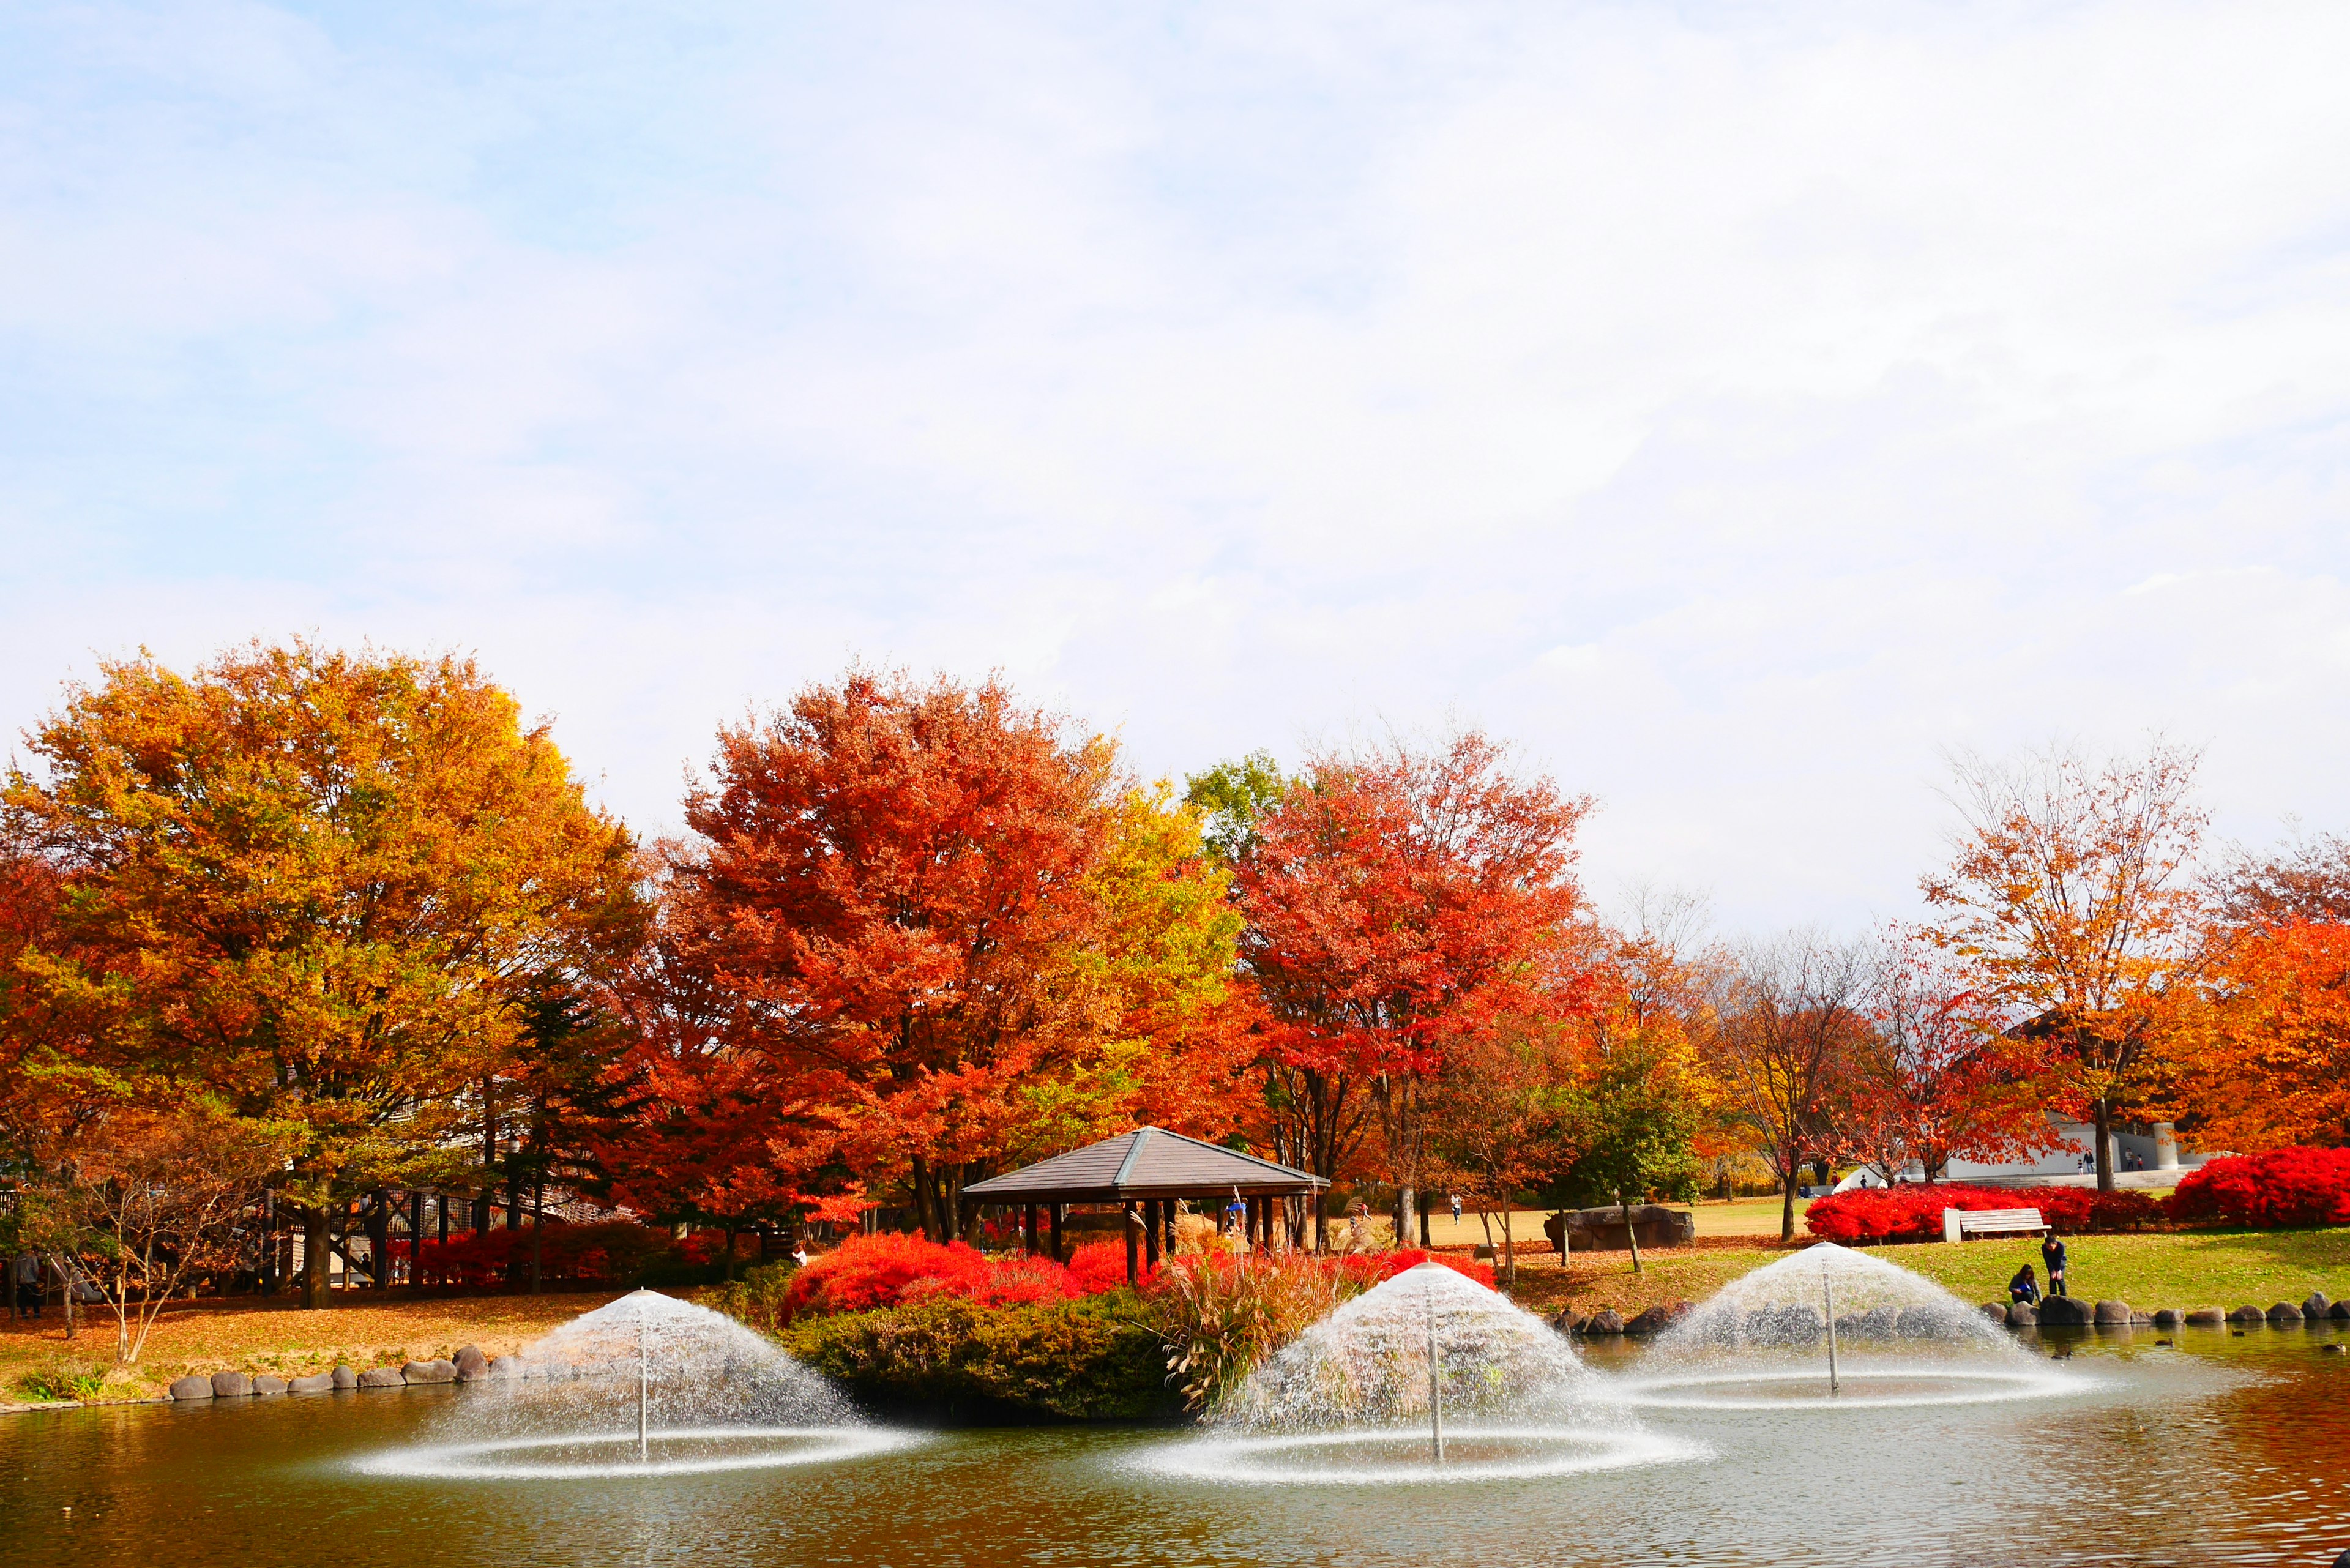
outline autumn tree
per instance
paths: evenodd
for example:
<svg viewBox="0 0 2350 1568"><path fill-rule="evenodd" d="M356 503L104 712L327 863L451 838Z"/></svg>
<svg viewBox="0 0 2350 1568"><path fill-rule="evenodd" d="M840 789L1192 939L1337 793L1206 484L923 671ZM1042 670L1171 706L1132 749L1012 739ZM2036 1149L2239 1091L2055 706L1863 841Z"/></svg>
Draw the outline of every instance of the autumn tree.
<svg viewBox="0 0 2350 1568"><path fill-rule="evenodd" d="M1241 907L1249 920L1241 952L1269 1016L1264 1055L1279 1096L1290 1100L1308 1169L1333 1177L1367 1121L1380 1132L1386 1171L1397 1186L1399 1238L1411 1231L1425 1163L1425 1099L1452 1045L1505 1013L1543 1012L1542 988L1560 978L1554 959L1582 903L1573 873L1575 832L1590 803L1562 795L1551 782L1513 777L1501 748L1471 732L1428 752L1396 746L1358 755L1317 757L1251 826L1254 839L1237 869Z"/></svg>
<svg viewBox="0 0 2350 1568"><path fill-rule="evenodd" d="M674 1050L672 1069L790 1109L752 1137L787 1143L802 1166L905 1175L924 1231L939 1239L960 1233L962 1187L1007 1158L1052 1151L1153 1105L1180 1122L1199 1108L1185 1083L1215 1075L1225 1033L1213 1014L1224 997L1237 919L1223 897L1223 875L1202 856L1196 814L1126 779L1111 742L1018 702L997 680L972 687L856 670L838 686L810 686L780 712L723 732L712 777L689 795L685 816L696 838L672 854L669 875L679 967L723 1003L706 1039Z"/></svg>
<svg viewBox="0 0 2350 1568"><path fill-rule="evenodd" d="M1556 1021L1537 1015L1503 1016L1451 1042L1430 1093L1430 1153L1433 1176L1479 1195L1481 1212L1498 1212L1501 1224L1500 1252L1504 1290L1515 1288L1513 1209L1517 1193L1536 1184L1559 1156L1575 1077L1573 1047L1566 1029Z"/></svg>
<svg viewBox="0 0 2350 1568"><path fill-rule="evenodd" d="M2140 759L2095 765L2073 750L2053 749L2002 764L1962 758L1954 768L1961 822L1949 867L1921 879L1922 891L1939 917L1933 935L1970 972L1975 990L2054 1046L2054 1094L2085 1104L2094 1124L2098 1187L2113 1189L2113 1122L2151 1089L2149 1071L2192 988L2199 904L2190 873L2208 816L2192 798L2198 753L2156 742Z"/></svg>
<svg viewBox="0 0 2350 1568"><path fill-rule="evenodd" d="M1941 950L1915 932L1897 930L1878 944L1873 959L1867 1004L1868 1034L1847 1065L1838 1090L1847 1152L1892 1184L1913 1160L1929 1184L1939 1179L1953 1158L1993 1162L2023 1158L2056 1145L2043 1106L2045 1064L2037 1036L2007 1031L2002 1015Z"/></svg>
<svg viewBox="0 0 2350 1568"><path fill-rule="evenodd" d="M52 1081L102 1081L121 1106L164 1105L184 1091L207 1094L248 1124L296 1128L288 1164L273 1183L306 1234L307 1303L325 1306L333 1217L359 1195L389 1184L482 1179L464 1140L481 1096L514 1063L531 981L575 963L583 946L623 937L637 916L629 840L619 824L590 807L545 727L524 727L515 703L467 660L338 651L299 643L241 648L185 677L146 657L111 664L26 738L41 771L11 770L4 795L7 839L38 859L66 889L53 934L17 953L18 984L51 1022L46 1070Z"/></svg>
<svg viewBox="0 0 2350 1568"><path fill-rule="evenodd" d="M1835 1158L1846 1147L1836 1091L1867 1042L1867 955L1860 945L1835 943L1810 932L1746 948L1723 975L1707 1044L1708 1064L1752 1145L1779 1179L1783 1193L1782 1241L1794 1240L1794 1196L1804 1165Z"/></svg>
<svg viewBox="0 0 2350 1568"><path fill-rule="evenodd" d="M167 1106L127 1106L115 1109L56 1150L44 1194L74 1216L80 1242L72 1275L93 1282L116 1323L115 1361L136 1364L161 1309L176 1291L205 1273L237 1262L236 1229L285 1165L298 1129L241 1118L202 1098Z"/></svg>
<svg viewBox="0 0 2350 1568"><path fill-rule="evenodd" d="M2350 1144L2350 839L2332 835L2301 838L2267 856L2240 855L2214 878L2202 964L2203 999L2174 1079L2174 1091L2203 1137L2246 1152L2300 1144Z"/></svg>

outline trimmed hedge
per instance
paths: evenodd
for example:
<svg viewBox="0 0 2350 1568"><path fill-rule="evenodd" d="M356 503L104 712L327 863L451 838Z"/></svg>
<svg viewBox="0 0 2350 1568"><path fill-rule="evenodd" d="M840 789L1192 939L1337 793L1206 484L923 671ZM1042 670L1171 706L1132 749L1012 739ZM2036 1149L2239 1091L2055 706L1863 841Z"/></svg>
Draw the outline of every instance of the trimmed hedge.
<svg viewBox="0 0 2350 1568"><path fill-rule="evenodd" d="M782 1333L779 1343L810 1366L847 1385L859 1397L879 1406L941 1410L954 1416L1023 1419L1133 1420L1170 1416L1180 1406L1170 1386L1159 1336L1136 1320L1141 1306L1130 1292L1119 1292L1033 1305L987 1306L959 1296L941 1296L887 1309L802 1319Z"/></svg>
<svg viewBox="0 0 2350 1568"><path fill-rule="evenodd" d="M2215 1158L2187 1175L2168 1202L2172 1216L2186 1220L2220 1220L2252 1230L2350 1223L2350 1150L2294 1147L2257 1155Z"/></svg>
<svg viewBox="0 0 2350 1568"><path fill-rule="evenodd" d="M1998 1189L1951 1184L1922 1185L1906 1184L1891 1188L1857 1189L1814 1200L1807 1210L1806 1226L1813 1235L1837 1242L1929 1241L1942 1239L1944 1210L1981 1210L2037 1208L2054 1230L2067 1233L2107 1233L2145 1229L2160 1222L2166 1215L2161 1202L2140 1190L2100 1192L2091 1189L2048 1187Z"/></svg>

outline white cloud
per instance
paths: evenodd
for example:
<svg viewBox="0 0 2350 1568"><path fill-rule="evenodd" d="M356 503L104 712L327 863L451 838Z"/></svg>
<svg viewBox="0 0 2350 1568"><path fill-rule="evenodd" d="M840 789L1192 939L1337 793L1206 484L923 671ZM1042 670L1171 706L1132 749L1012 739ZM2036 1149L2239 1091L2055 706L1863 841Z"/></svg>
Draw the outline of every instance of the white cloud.
<svg viewBox="0 0 2350 1568"><path fill-rule="evenodd" d="M480 649L635 819L660 826L714 723L861 656L1013 677L1110 727L1157 772L1378 721L1481 720L1606 806L1592 826L1592 872L1712 888L1731 922L1864 919L1902 909L1936 838L1938 750L2074 733L2121 744L2152 728L2211 743L2208 782L2231 831L2350 819L2331 711L2350 651L2340 438L2350 411L2350 104L2332 79L2350 18L2324 5L1989 7L1211 9L473 13L341 22L192 4L19 13L0 129L1 492L12 616L0 629L0 711L28 722L90 649L192 658L227 639L296 631Z"/></svg>

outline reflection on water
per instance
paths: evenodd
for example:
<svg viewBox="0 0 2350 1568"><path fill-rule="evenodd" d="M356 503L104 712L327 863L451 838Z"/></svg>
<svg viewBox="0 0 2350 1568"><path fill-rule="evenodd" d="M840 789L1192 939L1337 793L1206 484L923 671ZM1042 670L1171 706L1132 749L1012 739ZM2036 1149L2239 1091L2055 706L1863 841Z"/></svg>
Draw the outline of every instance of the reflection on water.
<svg viewBox="0 0 2350 1568"><path fill-rule="evenodd" d="M2156 1348L2149 1334L2083 1339L2064 1365L2095 1385L2068 1397L1910 1408L1644 1409L1648 1432L1707 1449L1703 1459L1431 1488L1367 1481L1264 1488L1145 1468L1188 1435L1133 1428L951 1432L910 1449L795 1466L674 1477L475 1481L364 1474L359 1461L442 1425L432 1417L480 1392L454 1387L0 1417L0 1532L12 1566L225 1560L244 1567L518 1568L525 1564L1976 1564L1980 1563L2325 1564L2350 1539L2350 1357L2317 1354L2338 1330L2182 1334L2179 1349ZM1601 1370L1630 1368L1601 1351Z"/></svg>

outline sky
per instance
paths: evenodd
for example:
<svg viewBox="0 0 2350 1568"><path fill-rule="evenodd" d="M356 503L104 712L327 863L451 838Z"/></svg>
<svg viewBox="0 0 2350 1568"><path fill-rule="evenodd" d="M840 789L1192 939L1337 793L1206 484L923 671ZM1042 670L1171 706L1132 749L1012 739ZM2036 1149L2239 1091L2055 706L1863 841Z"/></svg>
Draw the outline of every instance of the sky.
<svg viewBox="0 0 2350 1568"><path fill-rule="evenodd" d="M2064 742L2125 753L2155 733L2205 749L2201 791L2229 838L2350 826L2344 700L2350 666L2350 9L2337 5L1409 5L281 6L16 3L0 23L0 728L21 732L102 659L145 649L182 667L255 636L477 653L635 826L666 831L716 728L861 661L1009 680L1026 696L1117 733L1143 774L1473 725L1513 743L1519 766L1596 797L1583 870L1603 902L1641 884L1702 893L1732 932L1902 918L1952 824L1947 756Z"/></svg>

